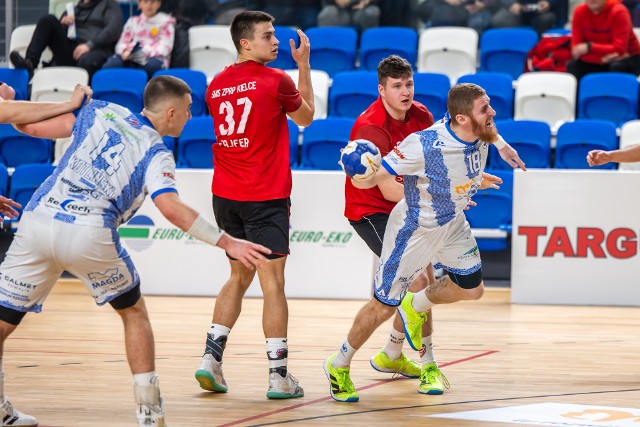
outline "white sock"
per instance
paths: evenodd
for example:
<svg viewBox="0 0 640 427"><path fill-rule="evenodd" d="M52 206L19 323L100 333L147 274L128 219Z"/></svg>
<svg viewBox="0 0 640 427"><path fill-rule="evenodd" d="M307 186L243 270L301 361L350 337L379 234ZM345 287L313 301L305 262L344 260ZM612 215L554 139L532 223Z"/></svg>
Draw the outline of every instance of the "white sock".
<svg viewBox="0 0 640 427"><path fill-rule="evenodd" d="M437 363L433 351L432 336L426 336L428 337L423 337L422 342L422 347L420 351L421 362L422 366L431 363Z"/></svg>
<svg viewBox="0 0 640 427"><path fill-rule="evenodd" d="M412 302L412 306L416 311L421 312L425 312L432 308L434 305L428 298L425 291L421 291L416 293L415 292Z"/></svg>
<svg viewBox="0 0 640 427"><path fill-rule="evenodd" d="M346 340L341 347L335 358L333 360L331 365L335 368L342 368L350 366L351 361L357 350L350 346L350 344Z"/></svg>
<svg viewBox="0 0 640 427"><path fill-rule="evenodd" d="M392 360L396 360L400 358L402 351L402 347L405 340L405 335L403 332L399 332L392 328L389 337L383 350L386 355Z"/></svg>
<svg viewBox="0 0 640 427"><path fill-rule="evenodd" d="M211 337L215 340L221 336L228 336L230 333L231 329L223 325L217 324L212 323L211 327L208 333L209 334L213 336Z"/></svg>
<svg viewBox="0 0 640 427"><path fill-rule="evenodd" d="M146 373L136 374L133 375L134 384L140 386L148 386L152 384L156 375L155 371L151 371Z"/></svg>
<svg viewBox="0 0 640 427"><path fill-rule="evenodd" d="M269 365L269 371L270 373L274 372L279 373L282 377L286 377L287 373L288 346L286 336L285 338L266 338L267 348L267 353Z"/></svg>

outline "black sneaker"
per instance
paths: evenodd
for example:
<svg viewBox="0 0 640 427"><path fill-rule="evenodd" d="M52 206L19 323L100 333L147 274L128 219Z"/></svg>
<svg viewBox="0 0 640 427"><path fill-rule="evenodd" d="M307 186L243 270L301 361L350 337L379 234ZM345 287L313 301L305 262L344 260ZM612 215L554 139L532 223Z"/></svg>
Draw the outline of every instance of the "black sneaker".
<svg viewBox="0 0 640 427"><path fill-rule="evenodd" d="M10 54L10 59L15 68L20 69L26 69L29 73L30 77L33 74L34 66L32 62L29 58L24 58L16 51L12 51Z"/></svg>

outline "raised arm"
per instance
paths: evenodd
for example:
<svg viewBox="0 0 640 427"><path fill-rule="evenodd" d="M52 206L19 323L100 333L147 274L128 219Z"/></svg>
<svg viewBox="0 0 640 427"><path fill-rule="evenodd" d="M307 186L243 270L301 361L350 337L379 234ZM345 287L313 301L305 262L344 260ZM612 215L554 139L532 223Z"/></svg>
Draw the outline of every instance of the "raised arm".
<svg viewBox="0 0 640 427"><path fill-rule="evenodd" d="M82 106L85 96L91 98L92 92L90 87L78 84L75 88L69 101L61 102L36 102L8 100L0 102L0 123L10 123L16 125L34 123L72 112Z"/></svg>
<svg viewBox="0 0 640 427"><path fill-rule="evenodd" d="M300 126L308 126L312 122L315 110L314 103L314 96L310 72L311 70L309 61L310 53L310 45L308 37L300 30L297 30L300 40L300 46L296 49L293 40L289 41L292 52L292 56L298 66L299 71L298 78L298 89L303 99L301 106L295 111L287 114L293 121Z"/></svg>
<svg viewBox="0 0 640 427"><path fill-rule="evenodd" d="M270 250L260 245L243 240L235 238L225 233L212 223L203 217L191 207L185 204L175 192L165 192L152 199L165 218L182 230L194 237L204 242L223 249L232 257L242 262L247 268L251 269L264 265L267 261L263 254L271 254Z"/></svg>

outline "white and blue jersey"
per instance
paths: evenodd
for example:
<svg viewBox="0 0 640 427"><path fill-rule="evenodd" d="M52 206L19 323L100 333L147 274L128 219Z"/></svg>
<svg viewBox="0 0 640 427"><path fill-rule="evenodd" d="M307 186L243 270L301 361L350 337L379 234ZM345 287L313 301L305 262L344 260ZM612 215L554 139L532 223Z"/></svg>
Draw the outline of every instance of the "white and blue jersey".
<svg viewBox="0 0 640 427"><path fill-rule="evenodd" d="M175 163L173 156L147 118L118 105L92 99L78 114L73 131L73 141L53 173L37 190L25 210L48 214L58 220L69 223L109 228L115 228L132 217L149 193L154 197L164 192L175 191Z"/></svg>
<svg viewBox="0 0 640 427"><path fill-rule="evenodd" d="M374 293L377 299L388 305L398 306L413 280L421 273L431 260L437 259L436 268L443 268L456 274L465 275L473 273L482 268L477 246L463 212L469 200L479 190L488 152L488 144L482 141L466 142L459 139L452 131L448 122L442 121L425 130L410 135L382 160L382 165L391 175L404 175L404 189L405 199L399 202L391 212L385 233L382 252L374 283Z"/></svg>
<svg viewBox="0 0 640 427"><path fill-rule="evenodd" d="M20 312L41 311L43 302L64 270L72 273L82 281L98 305L104 304L131 290L140 283L139 275L127 251L122 247L116 228L135 214L149 192L153 197L166 192L175 192L175 164L172 154L165 146L160 135L146 118L115 104L94 100L79 111L73 131L73 141L54 172L33 195L24 212L16 235L0 268L0 305Z"/></svg>

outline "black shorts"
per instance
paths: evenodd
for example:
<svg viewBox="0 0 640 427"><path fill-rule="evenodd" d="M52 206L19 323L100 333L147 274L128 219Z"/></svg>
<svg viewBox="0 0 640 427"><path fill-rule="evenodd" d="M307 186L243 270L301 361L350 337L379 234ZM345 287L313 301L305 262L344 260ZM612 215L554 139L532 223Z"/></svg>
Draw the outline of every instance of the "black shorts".
<svg viewBox="0 0 640 427"><path fill-rule="evenodd" d="M266 255L270 260L289 255L289 222L291 202L289 198L256 202L236 201L213 195L212 204L214 213L218 226L234 237L244 239L265 246L272 251L272 255Z"/></svg>
<svg viewBox="0 0 640 427"><path fill-rule="evenodd" d="M360 220L356 221L348 220L357 233L365 242L372 251L379 257L381 256L384 235L387 223L389 218L389 214L380 213L376 213L371 215L365 216Z"/></svg>

